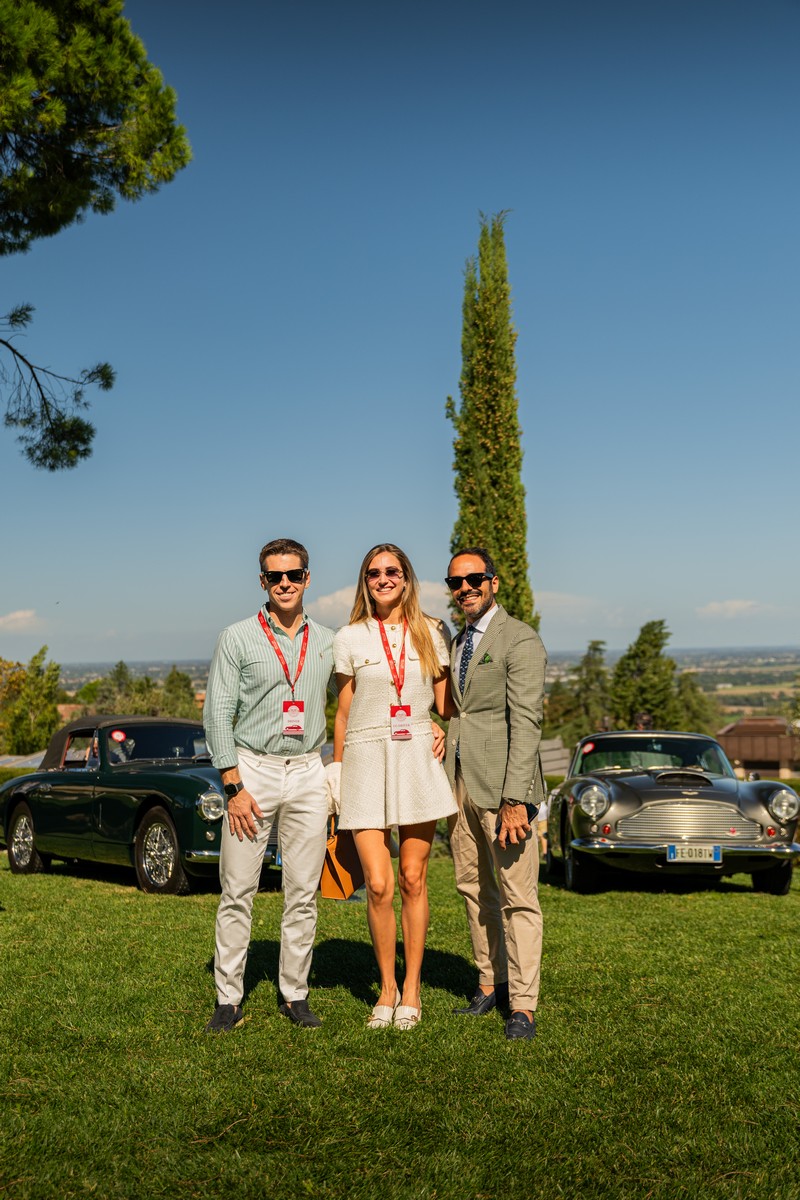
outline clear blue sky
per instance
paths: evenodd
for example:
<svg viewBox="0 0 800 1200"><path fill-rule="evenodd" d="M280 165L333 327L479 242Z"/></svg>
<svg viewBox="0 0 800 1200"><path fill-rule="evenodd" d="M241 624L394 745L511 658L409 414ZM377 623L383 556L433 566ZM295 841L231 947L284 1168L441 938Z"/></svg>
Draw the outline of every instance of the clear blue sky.
<svg viewBox="0 0 800 1200"><path fill-rule="evenodd" d="M295 536L311 549L313 610L335 625L345 618L357 567L370 544L393 539L408 551L435 607L455 514L445 397L458 391L463 263L477 248L478 214L509 210L506 229L515 318L531 579L549 649L581 649L591 637L624 648L647 619L665 618L675 647L798 644L800 588L796 525L800 288L798 119L800 115L800 4L795 0L526 0L489 9L473 0L377 5L355 0L294 4L233 0L225 5L129 0L125 14L177 95L195 155L192 165L157 195L87 222L0 264L4 308L30 300L38 312L23 348L35 359L68 371L108 358L118 370L118 385L92 403L98 430L94 458L73 472L48 476L27 466L10 434L0 431L0 656L25 659L45 642L57 661L208 658L219 628L257 609L257 550L271 536Z"/></svg>

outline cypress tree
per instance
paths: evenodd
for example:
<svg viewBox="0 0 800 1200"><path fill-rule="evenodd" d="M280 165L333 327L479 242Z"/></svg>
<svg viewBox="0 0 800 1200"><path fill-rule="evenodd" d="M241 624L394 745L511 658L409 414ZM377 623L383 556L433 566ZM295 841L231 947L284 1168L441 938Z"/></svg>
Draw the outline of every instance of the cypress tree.
<svg viewBox="0 0 800 1200"><path fill-rule="evenodd" d="M642 626L638 636L616 663L611 683L611 704L617 728L624 729L635 728L642 717L647 717L654 729L672 729L681 727L675 684L676 663L663 653L670 636L664 620L653 620Z"/></svg>
<svg viewBox="0 0 800 1200"><path fill-rule="evenodd" d="M459 408L448 396L445 410L454 427L454 489L460 506L450 544L451 554L466 546L483 546L493 557L501 583L500 599L510 614L538 629L539 623L528 578L525 495L521 479L522 451L516 391L515 345L517 334L513 325L504 234L504 212L489 219L481 213L478 255L466 263L462 324L462 364Z"/></svg>

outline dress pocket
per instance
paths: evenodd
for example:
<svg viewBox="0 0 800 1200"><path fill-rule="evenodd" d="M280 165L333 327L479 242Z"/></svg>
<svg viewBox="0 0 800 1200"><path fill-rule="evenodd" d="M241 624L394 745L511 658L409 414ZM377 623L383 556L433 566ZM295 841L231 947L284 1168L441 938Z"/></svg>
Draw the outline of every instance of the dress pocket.
<svg viewBox="0 0 800 1200"><path fill-rule="evenodd" d="M373 651L371 656L361 653L353 656L352 664L356 673L363 671L367 671L374 670L382 665L382 659Z"/></svg>

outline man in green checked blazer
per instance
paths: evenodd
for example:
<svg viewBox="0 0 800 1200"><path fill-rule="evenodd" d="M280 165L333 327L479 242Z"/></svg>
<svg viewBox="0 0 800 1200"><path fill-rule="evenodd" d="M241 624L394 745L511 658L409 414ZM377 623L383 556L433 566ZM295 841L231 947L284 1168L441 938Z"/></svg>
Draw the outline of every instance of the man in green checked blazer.
<svg viewBox="0 0 800 1200"><path fill-rule="evenodd" d="M543 803L546 796L539 751L543 706L546 651L534 629L509 615L495 600L500 583L487 550L469 547L459 551L451 560L446 581L467 622L451 651L451 687L457 714L450 722L445 766L459 807L450 830L457 888L465 900L473 951L479 974L478 990L467 1007L454 1010L460 1015L481 1016L497 1007L511 1010L504 1029L509 1040L535 1037L535 1012L538 1000L543 919L538 900L539 845L531 829L535 807Z"/></svg>

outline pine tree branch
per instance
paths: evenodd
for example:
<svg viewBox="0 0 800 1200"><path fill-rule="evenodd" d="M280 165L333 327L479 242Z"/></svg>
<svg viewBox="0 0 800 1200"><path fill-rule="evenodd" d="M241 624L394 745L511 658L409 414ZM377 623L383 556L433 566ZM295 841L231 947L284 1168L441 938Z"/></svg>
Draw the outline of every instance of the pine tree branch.
<svg viewBox="0 0 800 1200"><path fill-rule="evenodd" d="M91 455L95 430L92 424L77 414L77 410L89 408L84 394L86 387L95 384L103 390L110 390L115 380L114 369L107 363L99 363L83 372L76 378L36 364L18 348L11 336L0 336L0 390L4 384L7 389L4 425L20 431L17 439L23 447L25 456L36 467L53 471L72 468ZM31 321L34 310L32 305L24 304L13 309L0 320L0 328L10 335L25 328ZM3 354L12 361L9 367L2 360Z"/></svg>

